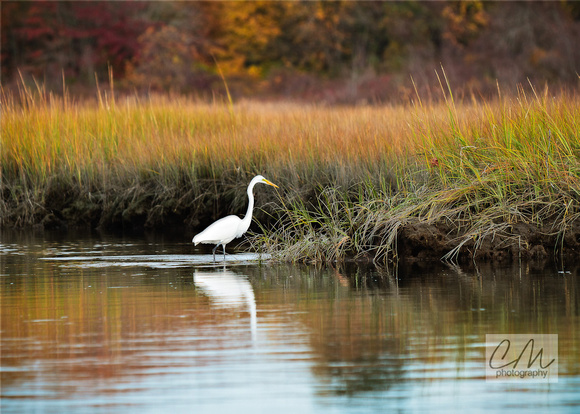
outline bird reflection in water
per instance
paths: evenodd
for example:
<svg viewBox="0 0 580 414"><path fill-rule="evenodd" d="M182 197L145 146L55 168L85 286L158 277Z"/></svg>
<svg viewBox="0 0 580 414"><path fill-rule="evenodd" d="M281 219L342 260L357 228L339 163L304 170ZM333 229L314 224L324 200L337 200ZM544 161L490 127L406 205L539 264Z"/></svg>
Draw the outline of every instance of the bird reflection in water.
<svg viewBox="0 0 580 414"><path fill-rule="evenodd" d="M255 345L257 333L257 312L254 292L251 284L244 275L239 275L229 270L224 266L222 269L213 271L203 271L195 270L193 276L194 285L209 297L213 306L220 308L235 309L246 309L250 314L251 341Z"/></svg>

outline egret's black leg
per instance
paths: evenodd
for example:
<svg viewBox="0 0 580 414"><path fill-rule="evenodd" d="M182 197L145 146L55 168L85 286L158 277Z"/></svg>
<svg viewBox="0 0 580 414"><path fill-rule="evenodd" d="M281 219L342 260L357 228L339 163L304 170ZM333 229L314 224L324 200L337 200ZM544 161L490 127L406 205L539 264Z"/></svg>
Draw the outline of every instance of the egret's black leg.
<svg viewBox="0 0 580 414"><path fill-rule="evenodd" d="M221 245L223 246L223 255L224 255L223 257L224 263L226 258L225 244Z"/></svg>
<svg viewBox="0 0 580 414"><path fill-rule="evenodd" d="M214 248L212 252L213 254L213 259L214 263L216 262L215 255L215 253L219 245L218 243Z"/></svg>

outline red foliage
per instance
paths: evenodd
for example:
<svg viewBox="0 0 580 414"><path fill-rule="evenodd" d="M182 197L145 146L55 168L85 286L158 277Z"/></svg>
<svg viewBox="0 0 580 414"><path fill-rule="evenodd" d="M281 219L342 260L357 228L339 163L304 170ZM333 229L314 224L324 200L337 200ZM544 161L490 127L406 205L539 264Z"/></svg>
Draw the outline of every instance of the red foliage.
<svg viewBox="0 0 580 414"><path fill-rule="evenodd" d="M77 76L85 76L90 79L96 72L106 76L109 64L118 76L123 76L125 61L136 55L138 50L137 38L146 28L145 21L139 17L139 11L146 7L146 3L129 1L125 2L77 1L62 2L34 1L35 2L5 3L2 7L2 71L4 75L12 75L17 68L29 69L30 74L47 78L59 78L61 70Z"/></svg>

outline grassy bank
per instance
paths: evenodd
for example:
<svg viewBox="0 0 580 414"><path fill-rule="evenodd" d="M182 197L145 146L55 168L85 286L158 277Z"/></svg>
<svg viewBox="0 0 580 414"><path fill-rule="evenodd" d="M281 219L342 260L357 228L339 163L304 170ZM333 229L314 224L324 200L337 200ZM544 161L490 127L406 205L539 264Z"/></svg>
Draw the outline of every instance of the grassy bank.
<svg viewBox="0 0 580 414"><path fill-rule="evenodd" d="M543 256L562 251L578 251L580 238L580 99L577 93L560 93L556 96L529 88L510 98L500 96L492 102L455 102L451 94L441 103L416 102L412 105L392 107L329 107L279 103L206 104L181 97L115 98L112 91L101 91L94 101L75 102L71 97L56 97L43 93L42 88L23 89L18 97L2 93L1 226L41 225L45 226L80 225L108 228L162 227L176 224L193 231L224 214L244 212L246 200L245 187L254 174L261 173L281 187L280 192L256 191L257 204L265 207L256 215L265 228L250 240L256 249L265 249L283 260L328 261L367 257L381 262L401 256L458 258L464 256Z"/></svg>

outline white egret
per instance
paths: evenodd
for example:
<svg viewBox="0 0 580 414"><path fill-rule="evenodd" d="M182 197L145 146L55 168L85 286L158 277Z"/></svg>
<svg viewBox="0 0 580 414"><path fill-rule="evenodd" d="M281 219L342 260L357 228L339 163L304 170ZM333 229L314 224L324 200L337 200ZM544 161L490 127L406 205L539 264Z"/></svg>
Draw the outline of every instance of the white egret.
<svg viewBox="0 0 580 414"><path fill-rule="evenodd" d="M219 245L223 245L224 259L225 262L225 246L235 238L241 237L250 227L254 202L253 189L256 184L261 183L267 184L277 188L279 187L268 180L260 174L252 179L247 189L249 201L247 212L244 218L242 219L234 215L227 216L218 220L209 226L203 231L195 236L192 241L196 245L200 243L205 244L216 244L213 250L213 259L215 263L215 252Z"/></svg>

